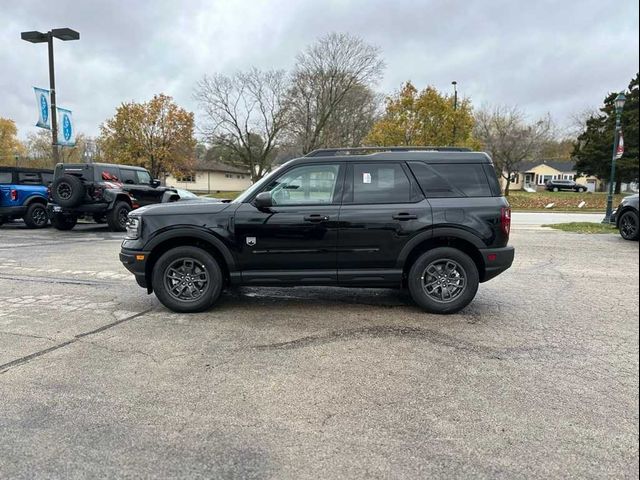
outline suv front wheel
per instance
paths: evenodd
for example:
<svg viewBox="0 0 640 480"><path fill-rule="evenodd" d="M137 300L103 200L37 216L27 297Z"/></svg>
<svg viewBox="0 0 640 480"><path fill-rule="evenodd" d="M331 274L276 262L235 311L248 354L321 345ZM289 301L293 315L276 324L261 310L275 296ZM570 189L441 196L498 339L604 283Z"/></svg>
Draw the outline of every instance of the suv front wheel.
<svg viewBox="0 0 640 480"><path fill-rule="evenodd" d="M132 210L130 205L124 201L119 201L115 203L114 207L107 215L107 222L109 227L111 231L118 232L122 232L126 231L126 226L128 213Z"/></svg>
<svg viewBox="0 0 640 480"><path fill-rule="evenodd" d="M207 252L198 247L188 246L183 246L171 249L162 255L154 266L152 274L152 285L157 297L163 305L173 311L186 313L199 312L207 309L216 302L222 290L223 282L222 272L216 260Z"/></svg>
<svg viewBox="0 0 640 480"><path fill-rule="evenodd" d="M413 300L422 308L430 313L447 314L455 313L467 306L473 299L477 293L479 282L478 270L472 259L462 251L449 247L439 247L424 253L416 260L409 271L408 286Z"/></svg>

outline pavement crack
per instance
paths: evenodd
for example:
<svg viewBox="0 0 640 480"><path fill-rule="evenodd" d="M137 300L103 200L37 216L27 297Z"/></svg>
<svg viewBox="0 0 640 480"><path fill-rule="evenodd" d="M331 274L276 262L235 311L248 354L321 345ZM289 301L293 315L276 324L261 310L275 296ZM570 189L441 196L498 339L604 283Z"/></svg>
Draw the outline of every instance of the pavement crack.
<svg viewBox="0 0 640 480"><path fill-rule="evenodd" d="M7 363L0 365L0 374L6 373L11 368L25 364L37 358L77 342L84 338L91 336L116 326L144 315L154 309L150 308L143 311L115 321L102 326L96 329L76 335L71 339L65 341L50 347L16 359Z"/></svg>
<svg viewBox="0 0 640 480"><path fill-rule="evenodd" d="M16 332L4 331L0 330L0 334L3 334L15 336L30 338L43 339L48 340L54 342L57 340L55 339L50 337L37 335L20 333Z"/></svg>

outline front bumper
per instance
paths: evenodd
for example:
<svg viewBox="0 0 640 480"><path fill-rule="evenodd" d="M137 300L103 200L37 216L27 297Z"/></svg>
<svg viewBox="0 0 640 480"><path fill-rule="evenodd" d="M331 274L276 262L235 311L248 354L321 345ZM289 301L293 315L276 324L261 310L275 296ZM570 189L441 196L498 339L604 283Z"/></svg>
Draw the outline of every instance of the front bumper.
<svg viewBox="0 0 640 480"><path fill-rule="evenodd" d="M513 262L515 254L515 250L514 247L508 246L507 247L492 249L483 249L479 250L483 260L484 266L484 272L481 276L480 282L485 282L495 277L510 268Z"/></svg>
<svg viewBox="0 0 640 480"><path fill-rule="evenodd" d="M122 248L119 256L120 260L126 269L133 273L138 284L140 286L147 289L150 294L150 286L146 278L146 264L150 252L135 250L131 250Z"/></svg>
<svg viewBox="0 0 640 480"><path fill-rule="evenodd" d="M6 217L10 218L17 217L22 217L26 213L27 207L25 206L11 206L7 207L0 207L0 217Z"/></svg>

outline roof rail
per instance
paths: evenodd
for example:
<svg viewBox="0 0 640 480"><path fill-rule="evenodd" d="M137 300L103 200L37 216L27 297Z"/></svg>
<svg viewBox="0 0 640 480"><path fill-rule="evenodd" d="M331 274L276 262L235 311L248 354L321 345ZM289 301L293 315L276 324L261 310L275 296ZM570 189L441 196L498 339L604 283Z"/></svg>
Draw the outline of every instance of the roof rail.
<svg viewBox="0 0 640 480"><path fill-rule="evenodd" d="M400 152L423 151L457 152L468 152L472 151L471 149L462 147L450 147L428 146L392 146L388 147L356 147L334 148L327 148L317 149L304 156L307 157L333 156L342 155L361 155L376 152Z"/></svg>

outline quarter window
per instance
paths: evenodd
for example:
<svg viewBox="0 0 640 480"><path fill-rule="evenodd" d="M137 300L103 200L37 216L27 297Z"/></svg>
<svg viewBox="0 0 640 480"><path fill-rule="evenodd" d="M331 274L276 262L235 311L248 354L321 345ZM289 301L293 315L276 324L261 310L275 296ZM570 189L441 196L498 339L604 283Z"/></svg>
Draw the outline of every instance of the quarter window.
<svg viewBox="0 0 640 480"><path fill-rule="evenodd" d="M411 186L408 178L401 166L398 164L355 164L353 167L353 203L358 204L408 203L411 201Z"/></svg>
<svg viewBox="0 0 640 480"><path fill-rule="evenodd" d="M0 172L0 184L8 184L12 183L12 173L10 172Z"/></svg>
<svg viewBox="0 0 640 480"><path fill-rule="evenodd" d="M263 191L271 192L273 205L306 205L329 204L333 203L340 166L336 164L324 164L322 165L312 165L297 167L287 172L269 184Z"/></svg>
<svg viewBox="0 0 640 480"><path fill-rule="evenodd" d="M432 164L428 165L422 162L410 162L410 167L427 197L432 198L463 197L488 197L492 196L491 188L483 168L482 164Z"/></svg>
<svg viewBox="0 0 640 480"><path fill-rule="evenodd" d="M18 184L25 184L38 185L43 184L39 173L31 172L19 172L18 177Z"/></svg>

